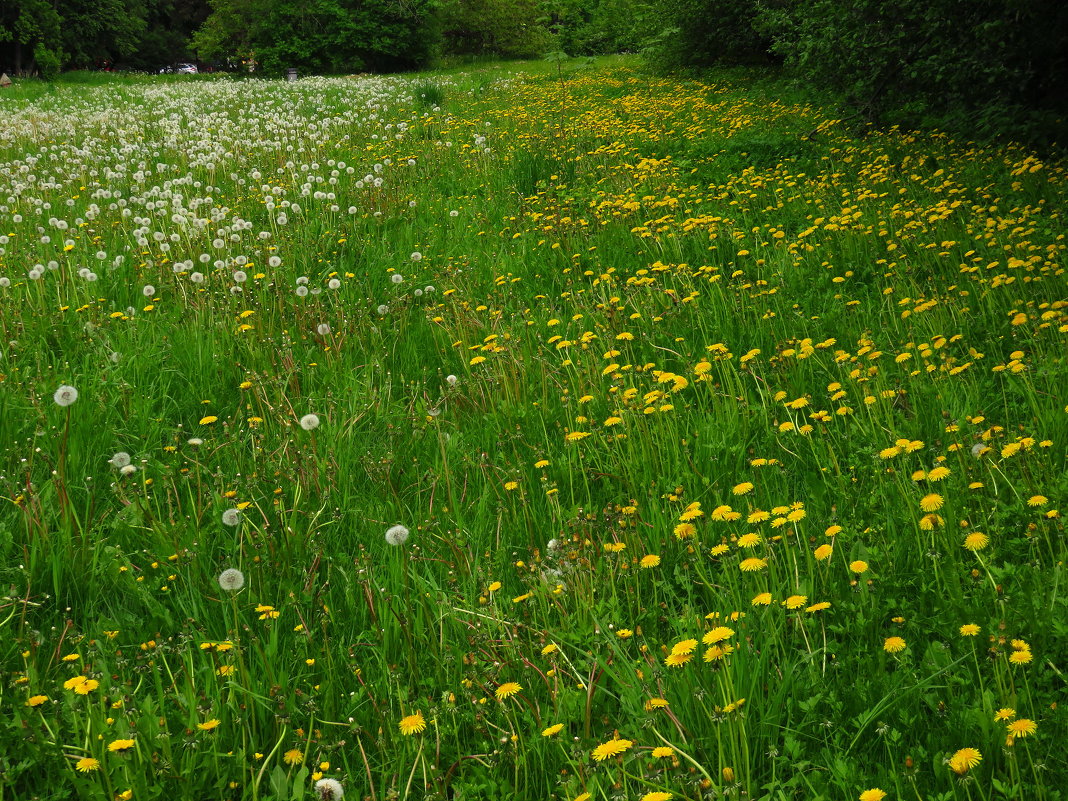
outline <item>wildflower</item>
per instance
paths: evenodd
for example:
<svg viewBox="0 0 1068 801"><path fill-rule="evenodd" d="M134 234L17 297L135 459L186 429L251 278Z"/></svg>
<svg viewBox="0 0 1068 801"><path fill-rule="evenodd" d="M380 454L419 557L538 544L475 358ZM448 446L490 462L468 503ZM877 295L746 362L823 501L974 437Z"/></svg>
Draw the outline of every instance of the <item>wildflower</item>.
<svg viewBox="0 0 1068 801"><path fill-rule="evenodd" d="M665 699L661 698L650 698L645 703L643 708L647 711L652 711L657 709L666 708L669 706L669 702Z"/></svg>
<svg viewBox="0 0 1068 801"><path fill-rule="evenodd" d="M408 538L410 533L408 528L400 524L389 527L385 534L385 539L388 544L394 546L398 546L403 545Z"/></svg>
<svg viewBox="0 0 1068 801"><path fill-rule="evenodd" d="M856 560L851 562L849 566L850 571L858 575L862 574L869 569L868 563L862 560Z"/></svg>
<svg viewBox="0 0 1068 801"><path fill-rule="evenodd" d="M316 429L320 424L320 418L314 414L307 414L300 418L300 425L303 430L308 431Z"/></svg>
<svg viewBox="0 0 1068 801"><path fill-rule="evenodd" d="M87 680L85 676L77 675L63 682L64 689L73 690L79 685L83 683Z"/></svg>
<svg viewBox="0 0 1068 801"><path fill-rule="evenodd" d="M906 643L904 639L898 636L893 636L885 639L883 649L888 653L897 653L905 649Z"/></svg>
<svg viewBox="0 0 1068 801"><path fill-rule="evenodd" d="M701 641L706 645L711 645L728 639L735 634L734 630L725 626L721 626L713 629L705 634Z"/></svg>
<svg viewBox="0 0 1068 801"><path fill-rule="evenodd" d="M949 759L948 763L951 769L956 773L962 775L972 768L978 765L982 758L981 754L977 749L968 747L960 749Z"/></svg>
<svg viewBox="0 0 1068 801"><path fill-rule="evenodd" d="M629 629L624 628L620 629L616 632L616 636L621 639L627 639L633 636L633 631Z"/></svg>
<svg viewBox="0 0 1068 801"><path fill-rule="evenodd" d="M514 695L515 695L523 689L519 683L515 682L505 682L498 687L495 692L495 697L499 700L504 700Z"/></svg>
<svg viewBox="0 0 1068 801"><path fill-rule="evenodd" d="M240 509L235 508L229 508L222 513L222 523L227 526L233 527L239 524L241 517Z"/></svg>
<svg viewBox="0 0 1068 801"><path fill-rule="evenodd" d="M861 793L859 797L859 801L881 801L888 796L886 792L879 788L871 788Z"/></svg>
<svg viewBox="0 0 1068 801"><path fill-rule="evenodd" d="M125 452L116 452L108 461L115 468L120 469L130 465L131 463L131 457L129 453Z"/></svg>
<svg viewBox="0 0 1068 801"><path fill-rule="evenodd" d="M201 723L197 723L197 728L202 731L206 731L211 732L220 725L221 721L217 719L212 719Z"/></svg>
<svg viewBox="0 0 1068 801"><path fill-rule="evenodd" d="M630 749L633 745L633 741L625 739L613 739L597 746L591 753L592 758L596 761L601 761L621 754Z"/></svg>
<svg viewBox="0 0 1068 801"><path fill-rule="evenodd" d="M791 595L781 604L789 610L795 610L803 606L807 603L807 596L801 595Z"/></svg>
<svg viewBox="0 0 1068 801"><path fill-rule="evenodd" d="M76 694L81 695L85 695L99 687L99 682L95 679L87 679L75 685L73 689Z"/></svg>
<svg viewBox="0 0 1068 801"><path fill-rule="evenodd" d="M235 568L230 568L223 571L218 578L218 582L221 588L225 591L235 592L243 588L245 582L245 578L242 572Z"/></svg>
<svg viewBox="0 0 1068 801"><path fill-rule="evenodd" d="M199 422L200 425L208 425L213 423L217 421L218 417L214 415L209 415L202 418Z"/></svg>
<svg viewBox="0 0 1068 801"><path fill-rule="evenodd" d="M689 652L678 653L676 652L671 652L665 659L665 664L669 667L680 667L691 661L693 654Z"/></svg>
<svg viewBox="0 0 1068 801"><path fill-rule="evenodd" d="M542 731L542 737L551 737L557 734L563 730L564 724L560 723L556 723L546 728Z"/></svg>
<svg viewBox="0 0 1068 801"><path fill-rule="evenodd" d="M1024 718L1020 718L1008 724L1007 728L1010 735L1014 737L1026 737L1035 734L1037 730L1037 724L1032 720Z"/></svg>
<svg viewBox="0 0 1068 801"><path fill-rule="evenodd" d="M654 791L644 794L640 801L668 801L673 797L671 793L662 791Z"/></svg>
<svg viewBox="0 0 1068 801"><path fill-rule="evenodd" d="M754 606L769 606L772 600L772 594L769 592L763 592L754 597L750 603Z"/></svg>
<svg viewBox="0 0 1068 801"><path fill-rule="evenodd" d="M1001 708L995 713L994 720L995 722L999 722L1007 720L1010 720L1015 717L1016 711L1011 708Z"/></svg>
<svg viewBox="0 0 1068 801"><path fill-rule="evenodd" d="M25 706L33 708L38 707L45 703L49 700L47 696L43 695L33 695L25 702Z"/></svg>
<svg viewBox="0 0 1068 801"><path fill-rule="evenodd" d="M1019 650L1016 650L1010 655L1009 660L1011 664L1018 665L1029 664L1032 660L1032 654L1030 650L1023 649Z"/></svg>
<svg viewBox="0 0 1068 801"><path fill-rule="evenodd" d="M826 601L822 602L819 602L810 606L806 607L805 611L808 613L816 613L831 608L831 603Z"/></svg>
<svg viewBox="0 0 1068 801"><path fill-rule="evenodd" d="M420 710L413 714L406 716L399 721L398 726L402 735L408 736L420 733L426 729L426 722Z"/></svg>
<svg viewBox="0 0 1068 801"><path fill-rule="evenodd" d="M942 496L936 493L930 493L921 499L920 504L921 510L928 513L937 511L943 506L944 500Z"/></svg>
<svg viewBox="0 0 1068 801"><path fill-rule="evenodd" d="M661 561L659 556L650 554L650 555L643 556L639 563L640 567L646 569L657 567Z"/></svg>
<svg viewBox="0 0 1068 801"><path fill-rule="evenodd" d="M75 767L78 772L86 773L98 770L100 766L99 760L91 757L83 757L76 763Z"/></svg>
<svg viewBox="0 0 1068 801"><path fill-rule="evenodd" d="M814 556L818 561L824 561L830 558L833 552L833 548L830 544L824 543L815 549Z"/></svg>
<svg viewBox="0 0 1068 801"><path fill-rule="evenodd" d="M755 572L764 569L767 565L766 559L752 557L744 560L739 564L740 570L744 572Z"/></svg>
<svg viewBox="0 0 1068 801"><path fill-rule="evenodd" d="M135 746L135 740L131 739L117 739L108 744L108 752L124 754Z"/></svg>
<svg viewBox="0 0 1068 801"><path fill-rule="evenodd" d="M53 398L55 403L61 407L68 407L76 401L79 393L73 386L65 385L61 385L54 394Z"/></svg>
<svg viewBox="0 0 1068 801"><path fill-rule="evenodd" d="M981 631L981 627L975 624L964 624L959 629L960 636L975 636Z"/></svg>
<svg viewBox="0 0 1068 801"><path fill-rule="evenodd" d="M314 787L316 796L322 801L339 801L343 798L344 790L341 784L336 779L324 778L317 780Z"/></svg>
<svg viewBox="0 0 1068 801"><path fill-rule="evenodd" d="M972 532L966 536L963 545L964 548L973 552L981 550L989 544L989 537L981 532Z"/></svg>
<svg viewBox="0 0 1068 801"><path fill-rule="evenodd" d="M754 485L750 482L742 482L734 487L732 491L734 495L743 495L753 491Z"/></svg>
<svg viewBox="0 0 1068 801"><path fill-rule="evenodd" d="M403 282L404 279L402 275L398 273L393 273L390 278L391 282L395 284L399 284Z"/></svg>
<svg viewBox="0 0 1068 801"><path fill-rule="evenodd" d="M674 527L674 534L679 540L693 536L696 532L696 528L693 523L687 522L681 522Z"/></svg>
<svg viewBox="0 0 1068 801"><path fill-rule="evenodd" d="M666 758L674 756L675 752L673 748L666 746L661 746L653 749L652 754L653 758Z"/></svg>
<svg viewBox="0 0 1068 801"><path fill-rule="evenodd" d="M286 764L293 765L304 763L304 753L300 750L295 748L287 751L283 756L283 760Z"/></svg>
<svg viewBox="0 0 1068 801"><path fill-rule="evenodd" d="M1029 498L1027 502L1028 506L1035 507L1039 507L1045 505L1048 501L1048 497L1041 495L1034 495Z"/></svg>

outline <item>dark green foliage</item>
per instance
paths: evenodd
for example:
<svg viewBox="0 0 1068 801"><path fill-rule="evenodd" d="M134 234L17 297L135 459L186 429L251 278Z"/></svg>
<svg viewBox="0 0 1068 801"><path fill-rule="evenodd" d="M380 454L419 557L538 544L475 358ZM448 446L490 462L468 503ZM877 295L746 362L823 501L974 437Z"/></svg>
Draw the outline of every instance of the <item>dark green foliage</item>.
<svg viewBox="0 0 1068 801"><path fill-rule="evenodd" d="M671 68L686 66L706 67L713 65L766 63L769 59L770 36L755 27L758 9L758 0L662 0L656 5L660 13L660 26L647 51L656 63Z"/></svg>

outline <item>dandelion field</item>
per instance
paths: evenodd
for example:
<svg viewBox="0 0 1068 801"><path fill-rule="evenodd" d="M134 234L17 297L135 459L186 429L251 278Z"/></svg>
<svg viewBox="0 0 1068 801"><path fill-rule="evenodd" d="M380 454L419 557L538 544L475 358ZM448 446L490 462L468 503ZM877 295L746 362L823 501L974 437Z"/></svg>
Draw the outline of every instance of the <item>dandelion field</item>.
<svg viewBox="0 0 1068 801"><path fill-rule="evenodd" d="M1021 149L896 130L854 136L819 107L734 73L712 84L652 77L622 59L590 67L298 81L150 80L0 97L0 799L19 799L529 799L1064 799L1068 638L1064 591L1068 354L1064 165Z"/></svg>

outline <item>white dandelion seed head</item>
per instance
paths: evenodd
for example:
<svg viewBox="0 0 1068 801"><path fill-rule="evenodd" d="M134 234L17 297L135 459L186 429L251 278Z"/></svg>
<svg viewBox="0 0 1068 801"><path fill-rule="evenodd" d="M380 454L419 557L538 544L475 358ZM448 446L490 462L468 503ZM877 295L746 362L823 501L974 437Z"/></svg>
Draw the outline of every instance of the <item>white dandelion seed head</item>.
<svg viewBox="0 0 1068 801"><path fill-rule="evenodd" d="M282 261L280 257L276 255L272 255L268 260L269 267L275 268L280 266Z"/></svg>
<svg viewBox="0 0 1068 801"><path fill-rule="evenodd" d="M459 216L459 211L457 210L452 210L449 212L449 216L454 218Z"/></svg>
<svg viewBox="0 0 1068 801"><path fill-rule="evenodd" d="M315 784L315 793L321 801L339 801L343 798L344 792L342 785L337 780L329 778L319 779Z"/></svg>
<svg viewBox="0 0 1068 801"><path fill-rule="evenodd" d="M410 532L408 528L399 524L391 527L385 532L385 538L387 543L392 546L399 546L405 543L409 536Z"/></svg>
<svg viewBox="0 0 1068 801"><path fill-rule="evenodd" d="M300 420L300 425L303 430L308 431L316 429L320 424L320 418L314 414L306 414Z"/></svg>
<svg viewBox="0 0 1068 801"><path fill-rule="evenodd" d="M427 294L431 294L435 292L436 288L432 285L427 285L424 290Z"/></svg>
<svg viewBox="0 0 1068 801"><path fill-rule="evenodd" d="M108 357L111 362L117 364L121 358L121 354L117 352L111 352Z"/></svg>
<svg viewBox="0 0 1068 801"><path fill-rule="evenodd" d="M307 296L309 291L307 286L303 285L298 285L295 290L295 294L300 297L304 297Z"/></svg>
<svg viewBox="0 0 1068 801"><path fill-rule="evenodd" d="M238 270L233 273L233 280L238 283L244 283L247 279L247 275L244 271Z"/></svg>
<svg viewBox="0 0 1068 801"><path fill-rule="evenodd" d="M412 294L416 297L422 297L423 293L423 289L416 289Z"/></svg>
<svg viewBox="0 0 1068 801"><path fill-rule="evenodd" d="M120 468L120 474L124 476L129 476L136 472L138 468L134 465L128 464Z"/></svg>
<svg viewBox="0 0 1068 801"><path fill-rule="evenodd" d="M193 437L187 440L187 442L190 445L196 447L202 445L204 441L198 437Z"/></svg>
<svg viewBox="0 0 1068 801"><path fill-rule="evenodd" d="M414 262L422 261L423 255L419 252L414 252L410 255L410 259Z"/></svg>
<svg viewBox="0 0 1068 801"><path fill-rule="evenodd" d="M296 279L296 285L307 285L309 282L309 278L306 276L301 276Z"/></svg>
<svg viewBox="0 0 1068 801"><path fill-rule="evenodd" d="M129 453L125 452L117 452L108 460L110 464L117 468L123 468L131 463L131 457Z"/></svg>
<svg viewBox="0 0 1068 801"><path fill-rule="evenodd" d="M546 546L547 550L551 551L556 550L560 547L560 541L554 538L548 541Z"/></svg>
<svg viewBox="0 0 1068 801"><path fill-rule="evenodd" d="M145 285L142 290L142 294L147 298L153 297L156 293L156 288L151 285Z"/></svg>
<svg viewBox="0 0 1068 801"><path fill-rule="evenodd" d="M446 376L446 381L450 386L454 386L458 383L458 378L455 374L450 374Z"/></svg>
<svg viewBox="0 0 1068 801"><path fill-rule="evenodd" d="M320 323L316 329L317 333L322 336L326 336L331 333L331 328L329 324L325 323Z"/></svg>
<svg viewBox="0 0 1068 801"><path fill-rule="evenodd" d="M332 290L336 290L340 288L341 284L340 280L336 278L333 278L328 281L328 288Z"/></svg>
<svg viewBox="0 0 1068 801"><path fill-rule="evenodd" d="M972 446L971 451L972 456L976 458L981 458L982 454L989 448L985 443L980 442Z"/></svg>
<svg viewBox="0 0 1068 801"><path fill-rule="evenodd" d="M225 591L235 592L243 588L245 582L245 578L242 572L235 568L230 568L223 571L218 578L218 582L221 588Z"/></svg>
<svg viewBox="0 0 1068 801"><path fill-rule="evenodd" d="M400 284L404 279L402 275L398 273L393 273L390 278L391 282L395 284Z"/></svg>
<svg viewBox="0 0 1068 801"><path fill-rule="evenodd" d="M66 385L61 385L54 394L53 398L55 403L61 407L67 407L73 404L78 398L78 390L72 386Z"/></svg>
<svg viewBox="0 0 1068 801"><path fill-rule="evenodd" d="M236 526L240 523L241 517L241 512L236 508L229 508L222 513L222 520L223 524L231 527Z"/></svg>
<svg viewBox="0 0 1068 801"><path fill-rule="evenodd" d="M197 284L201 284L205 281L205 276L199 272L192 272L189 277L192 283Z"/></svg>
<svg viewBox="0 0 1068 801"><path fill-rule="evenodd" d="M386 315L389 311L389 307L384 304L377 306L377 313L382 316Z"/></svg>
<svg viewBox="0 0 1068 801"><path fill-rule="evenodd" d="M10 279L5 276L0 277L0 287L6 288L10 287L11 283Z"/></svg>

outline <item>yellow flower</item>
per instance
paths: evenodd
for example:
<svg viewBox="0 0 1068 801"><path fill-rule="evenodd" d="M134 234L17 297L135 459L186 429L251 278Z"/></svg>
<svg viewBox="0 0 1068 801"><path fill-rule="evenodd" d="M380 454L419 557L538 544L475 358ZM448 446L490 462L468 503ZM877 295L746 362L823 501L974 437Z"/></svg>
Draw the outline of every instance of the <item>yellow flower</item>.
<svg viewBox="0 0 1068 801"><path fill-rule="evenodd" d="M1048 497L1041 495L1035 495L1028 498L1027 504L1032 507L1039 507L1045 505L1048 501Z"/></svg>
<svg viewBox="0 0 1068 801"><path fill-rule="evenodd" d="M807 596L801 595L791 595L781 604L789 610L794 610L804 606L807 602Z"/></svg>
<svg viewBox="0 0 1068 801"><path fill-rule="evenodd" d="M713 629L704 635L702 642L707 645L711 645L722 641L728 639L735 634L734 630L725 626L721 626Z"/></svg>
<svg viewBox="0 0 1068 801"><path fill-rule="evenodd" d="M32 708L37 707L45 703L49 700L47 696L43 695L36 695L29 698L25 703L25 705Z"/></svg>
<svg viewBox="0 0 1068 801"><path fill-rule="evenodd" d="M576 431L567 434L565 438L567 442L575 442L590 436L589 432Z"/></svg>
<svg viewBox="0 0 1068 801"><path fill-rule="evenodd" d="M498 581L494 581L488 586L487 591L491 593L495 592L501 589L502 583Z"/></svg>
<svg viewBox="0 0 1068 801"><path fill-rule="evenodd" d="M886 792L879 788L871 788L861 793L859 797L859 801L881 801L888 796Z"/></svg>
<svg viewBox="0 0 1068 801"><path fill-rule="evenodd" d="M755 572L764 569L767 565L766 559L752 557L744 560L739 564L740 570L744 572Z"/></svg>
<svg viewBox="0 0 1068 801"><path fill-rule="evenodd" d="M1037 724L1032 720L1024 718L1020 718L1008 724L1007 728L1010 735L1014 737L1025 737L1033 735L1037 730Z"/></svg>
<svg viewBox="0 0 1068 801"><path fill-rule="evenodd" d="M657 567L661 561L659 556L650 554L643 557L642 558L639 563L640 567L645 569Z"/></svg>
<svg viewBox="0 0 1068 801"><path fill-rule="evenodd" d="M943 507L944 501L942 496L936 493L930 493L921 499L920 504L921 510L928 513L936 511Z"/></svg>
<svg viewBox="0 0 1068 801"><path fill-rule="evenodd" d="M91 757L83 757L76 763L75 767L78 772L86 773L98 770L100 766L99 760Z"/></svg>
<svg viewBox="0 0 1068 801"><path fill-rule="evenodd" d="M558 650L558 646L554 643L550 643L541 649L541 655L550 655Z"/></svg>
<svg viewBox="0 0 1068 801"><path fill-rule="evenodd" d="M664 758L674 756L674 749L667 746L661 746L653 749L652 754L653 758Z"/></svg>
<svg viewBox="0 0 1068 801"><path fill-rule="evenodd" d="M564 724L560 723L556 723L546 728L542 731L542 737L551 737L561 732L564 728Z"/></svg>
<svg viewBox="0 0 1068 801"><path fill-rule="evenodd" d="M883 649L888 653L896 653L905 649L906 643L904 639L898 636L893 636L885 639Z"/></svg>
<svg viewBox="0 0 1068 801"><path fill-rule="evenodd" d="M972 768L978 765L982 758L981 754L976 748L960 748L949 760L949 767L956 773L962 775Z"/></svg>
<svg viewBox="0 0 1068 801"><path fill-rule="evenodd" d="M693 654L691 653L676 653L672 652L665 659L665 664L669 667L680 667L691 661Z"/></svg>
<svg viewBox="0 0 1068 801"><path fill-rule="evenodd" d="M668 801L673 797L671 793L662 791L654 791L644 794L640 801Z"/></svg>
<svg viewBox="0 0 1068 801"><path fill-rule="evenodd" d="M625 639L629 638L633 636L633 631L629 629L624 628L620 629L616 632L617 637L621 639Z"/></svg>
<svg viewBox="0 0 1068 801"><path fill-rule="evenodd" d="M643 708L647 711L651 711L658 709L669 707L669 703L666 699L660 698L650 698L645 703Z"/></svg>
<svg viewBox="0 0 1068 801"><path fill-rule="evenodd" d="M287 751L283 756L283 760L286 764L295 765L303 763L304 759L304 753L300 750L295 748Z"/></svg>
<svg viewBox="0 0 1068 801"><path fill-rule="evenodd" d="M753 490L754 486L751 482L742 482L734 487L732 491L734 495L745 495Z"/></svg>
<svg viewBox="0 0 1068 801"><path fill-rule="evenodd" d="M831 603L826 601L822 602L819 602L808 607L804 610L808 613L816 613L831 608Z"/></svg>
<svg viewBox="0 0 1068 801"><path fill-rule="evenodd" d="M672 654L692 654L697 645L697 639L686 639L673 645L671 651Z"/></svg>
<svg viewBox="0 0 1068 801"><path fill-rule="evenodd" d="M693 536L696 532L696 527L691 522L681 522L674 527L674 534L679 540Z"/></svg>
<svg viewBox="0 0 1068 801"><path fill-rule="evenodd" d="M989 537L981 532L973 532L967 535L963 543L964 548L973 552L981 550L989 544Z"/></svg>
<svg viewBox="0 0 1068 801"><path fill-rule="evenodd" d="M868 563L862 560L857 560L850 563L849 568L852 572L859 575L865 573L869 568Z"/></svg>
<svg viewBox="0 0 1068 801"><path fill-rule="evenodd" d="M1032 653L1028 650L1016 650L1010 655L1009 659L1010 663L1017 665L1027 664L1032 661Z"/></svg>
<svg viewBox="0 0 1068 801"><path fill-rule="evenodd" d="M73 690L79 685L86 681L86 677L82 675L77 675L63 682L64 689Z"/></svg>
<svg viewBox="0 0 1068 801"><path fill-rule="evenodd" d="M205 731L212 731L220 725L221 721L217 719L213 719L197 724L198 729Z"/></svg>
<svg viewBox="0 0 1068 801"><path fill-rule="evenodd" d="M209 415L202 418L199 422L199 424L204 425L208 425L213 423L217 421L218 417L214 415Z"/></svg>
<svg viewBox="0 0 1068 801"><path fill-rule="evenodd" d="M754 606L769 606L772 600L772 596L770 592L765 592L759 594L752 599L751 604Z"/></svg>
<svg viewBox="0 0 1068 801"><path fill-rule="evenodd" d="M596 761L601 761L621 754L630 749L633 745L632 740L622 739L613 739L597 746L591 753L592 758Z"/></svg>
<svg viewBox="0 0 1068 801"><path fill-rule="evenodd" d="M815 549L814 556L818 561L823 561L829 559L833 552L833 548L830 544L824 543Z"/></svg>
<svg viewBox="0 0 1068 801"><path fill-rule="evenodd" d="M997 722L1014 719L1016 713L1014 709L1010 708L1000 708L995 714L994 721Z"/></svg>
<svg viewBox="0 0 1068 801"><path fill-rule="evenodd" d="M498 687L495 692L495 697L499 700L504 700L518 693L523 689L521 685L516 682L505 682Z"/></svg>
<svg viewBox="0 0 1068 801"><path fill-rule="evenodd" d="M118 739L111 742L108 746L108 751L115 753L124 753L134 747L135 743L134 739Z"/></svg>
<svg viewBox="0 0 1068 801"><path fill-rule="evenodd" d="M959 629L960 636L975 636L981 631L981 627L976 624L964 624Z"/></svg>
<svg viewBox="0 0 1068 801"><path fill-rule="evenodd" d="M420 710L401 719L398 724L400 732L404 735L413 735L424 731L426 727L426 722Z"/></svg>
<svg viewBox="0 0 1068 801"><path fill-rule="evenodd" d="M99 682L94 679L87 679L77 684L73 689L75 693L81 695L86 695L93 690L99 687Z"/></svg>
<svg viewBox="0 0 1068 801"><path fill-rule="evenodd" d="M548 461L550 460L542 459L535 462L534 467L540 469L549 466L550 462Z"/></svg>

